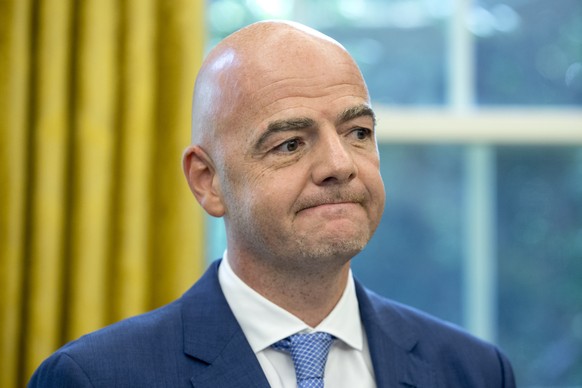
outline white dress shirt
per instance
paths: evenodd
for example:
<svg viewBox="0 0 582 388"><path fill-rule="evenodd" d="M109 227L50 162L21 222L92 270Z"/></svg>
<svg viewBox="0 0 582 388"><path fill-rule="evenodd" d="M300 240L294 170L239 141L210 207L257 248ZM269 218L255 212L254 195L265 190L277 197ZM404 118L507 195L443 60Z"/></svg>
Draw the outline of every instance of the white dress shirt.
<svg viewBox="0 0 582 388"><path fill-rule="evenodd" d="M227 301L258 360L269 383L272 388L297 388L293 362L289 354L271 348L272 344L291 335L298 333L318 331L326 332L337 338L332 345L326 364L324 382L326 387L340 388L344 387L375 388L374 374L366 336L361 322L353 278L350 270L347 286L340 300L328 316L315 328L310 327L298 318L265 298L245 284L234 272L230 266L225 252L218 273L220 285Z"/></svg>

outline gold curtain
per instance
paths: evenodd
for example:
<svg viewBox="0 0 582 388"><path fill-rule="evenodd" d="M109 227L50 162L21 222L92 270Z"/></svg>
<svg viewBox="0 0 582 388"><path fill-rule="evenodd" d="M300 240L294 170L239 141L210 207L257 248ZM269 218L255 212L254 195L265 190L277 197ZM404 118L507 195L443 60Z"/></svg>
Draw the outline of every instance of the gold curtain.
<svg viewBox="0 0 582 388"><path fill-rule="evenodd" d="M0 387L23 386L40 362L65 342L117 320L149 310L176 298L196 280L203 267L203 217L181 173L181 153L189 141L190 101L194 78L203 56L203 0L0 0Z"/></svg>

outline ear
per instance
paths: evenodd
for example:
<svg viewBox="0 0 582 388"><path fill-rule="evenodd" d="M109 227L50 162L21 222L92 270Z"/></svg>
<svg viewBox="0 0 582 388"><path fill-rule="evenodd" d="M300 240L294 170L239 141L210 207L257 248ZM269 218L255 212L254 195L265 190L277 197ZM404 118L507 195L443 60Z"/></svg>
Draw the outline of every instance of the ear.
<svg viewBox="0 0 582 388"><path fill-rule="evenodd" d="M195 145L191 145L184 151L183 158L183 170L191 190L197 200L207 213L215 217L222 217L225 213L225 209L221 196L218 178L215 172L215 168L211 159L201 147Z"/></svg>

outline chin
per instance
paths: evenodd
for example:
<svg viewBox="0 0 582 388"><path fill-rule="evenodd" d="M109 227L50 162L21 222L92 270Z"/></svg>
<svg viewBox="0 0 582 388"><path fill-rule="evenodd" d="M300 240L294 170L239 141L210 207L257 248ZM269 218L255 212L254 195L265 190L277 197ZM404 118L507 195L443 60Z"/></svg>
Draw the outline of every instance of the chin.
<svg viewBox="0 0 582 388"><path fill-rule="evenodd" d="M361 251L367 243L368 239L361 236L348 238L338 238L338 235L331 238L316 242L307 243L304 241L299 243L299 247L301 256L320 261L327 259L334 260L340 259L345 260L349 260Z"/></svg>

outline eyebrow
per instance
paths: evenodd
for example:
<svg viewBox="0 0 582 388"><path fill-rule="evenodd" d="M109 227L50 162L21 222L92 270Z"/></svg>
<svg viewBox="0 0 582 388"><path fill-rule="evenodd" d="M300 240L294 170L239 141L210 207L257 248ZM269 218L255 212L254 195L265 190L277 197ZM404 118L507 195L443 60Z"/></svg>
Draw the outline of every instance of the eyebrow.
<svg viewBox="0 0 582 388"><path fill-rule="evenodd" d="M338 115L336 122L338 125L360 117L366 117L366 116L370 117L373 121L374 127L376 124L376 120L375 113L369 105L361 104L348 108Z"/></svg>
<svg viewBox="0 0 582 388"><path fill-rule="evenodd" d="M278 120L269 123L266 130L255 143L255 149L261 149L264 143L274 134L284 132L299 130L316 127L317 123L313 119L305 117L296 117L298 118L293 118ZM373 121L374 127L376 123L375 114L371 107L365 104L361 104L346 109L337 116L336 125L339 125L360 117L370 117Z"/></svg>
<svg viewBox="0 0 582 388"><path fill-rule="evenodd" d="M300 117L298 118L294 118L279 120L274 121L268 124L266 131L261 135L255 144L255 149L260 149L270 136L276 133L305 129L306 128L314 127L317 125L313 119Z"/></svg>

